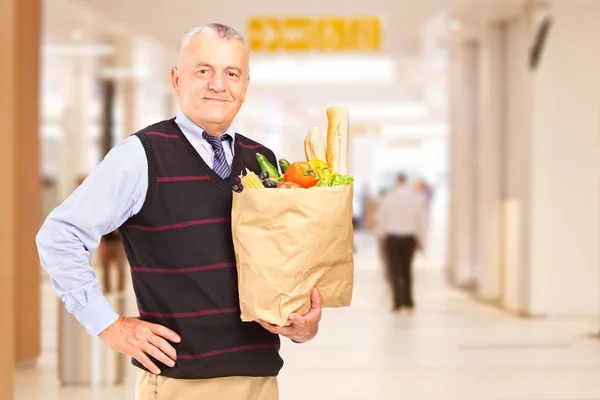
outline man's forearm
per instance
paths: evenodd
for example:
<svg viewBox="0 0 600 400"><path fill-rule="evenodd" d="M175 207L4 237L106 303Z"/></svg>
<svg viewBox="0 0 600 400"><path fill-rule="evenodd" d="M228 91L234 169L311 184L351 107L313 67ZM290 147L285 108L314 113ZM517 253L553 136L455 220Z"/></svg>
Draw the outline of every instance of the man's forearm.
<svg viewBox="0 0 600 400"><path fill-rule="evenodd" d="M143 147L138 137L130 137L112 149L102 162L95 168L87 179L59 206L52 211L44 223L36 238L41 265L47 272L57 293L65 305L66 309L76 317L91 335L98 335L119 317L102 293L96 274L90 264L90 256L97 248L103 235L115 230L126 220L139 211L144 201L147 188L147 164Z"/></svg>
<svg viewBox="0 0 600 400"><path fill-rule="evenodd" d="M42 266L50 276L52 284L68 312L72 313L91 335L97 335L117 319L118 315L103 295L93 269L88 262L80 262L87 260L89 256L83 245L75 243L69 244L64 234L55 226L60 224L56 221L48 220L40 232L36 239ZM73 247L80 249L70 249Z"/></svg>

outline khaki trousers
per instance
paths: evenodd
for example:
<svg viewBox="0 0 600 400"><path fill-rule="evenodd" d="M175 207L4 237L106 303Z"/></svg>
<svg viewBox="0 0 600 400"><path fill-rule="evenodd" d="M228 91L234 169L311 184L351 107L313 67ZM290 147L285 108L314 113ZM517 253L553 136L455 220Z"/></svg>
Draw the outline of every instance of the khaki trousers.
<svg viewBox="0 0 600 400"><path fill-rule="evenodd" d="M136 400L279 400L279 394L277 377L229 377L209 379L177 379L151 374L137 367Z"/></svg>

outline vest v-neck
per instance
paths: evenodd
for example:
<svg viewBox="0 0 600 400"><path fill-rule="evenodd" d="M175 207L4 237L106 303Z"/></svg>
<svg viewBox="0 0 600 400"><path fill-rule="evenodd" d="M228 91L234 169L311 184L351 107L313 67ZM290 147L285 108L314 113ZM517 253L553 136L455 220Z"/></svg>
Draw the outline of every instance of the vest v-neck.
<svg viewBox="0 0 600 400"><path fill-rule="evenodd" d="M182 141L188 152L201 168L205 174L209 176L211 181L216 185L222 189L230 192L233 186L236 182L235 178L243 168L242 161L242 150L238 143L236 133L233 145L234 147L234 151L230 174L227 178L223 178L216 174L212 168L210 168L194 147L175 121L175 117L169 120L176 132L180 140Z"/></svg>

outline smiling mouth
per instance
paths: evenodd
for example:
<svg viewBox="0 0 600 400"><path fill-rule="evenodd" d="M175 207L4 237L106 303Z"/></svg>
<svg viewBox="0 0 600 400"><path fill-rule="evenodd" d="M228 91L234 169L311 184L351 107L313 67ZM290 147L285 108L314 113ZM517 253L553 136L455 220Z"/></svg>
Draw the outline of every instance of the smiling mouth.
<svg viewBox="0 0 600 400"><path fill-rule="evenodd" d="M207 101L218 102L226 102L229 101L225 99L211 98L205 98L203 99Z"/></svg>

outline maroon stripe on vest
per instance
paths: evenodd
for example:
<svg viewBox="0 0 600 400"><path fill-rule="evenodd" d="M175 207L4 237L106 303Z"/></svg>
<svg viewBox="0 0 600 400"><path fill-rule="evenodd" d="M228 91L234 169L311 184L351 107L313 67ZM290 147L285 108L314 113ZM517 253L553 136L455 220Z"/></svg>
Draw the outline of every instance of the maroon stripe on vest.
<svg viewBox="0 0 600 400"><path fill-rule="evenodd" d="M222 264L217 264L202 266L198 266L182 268L163 268L141 267L132 267L130 268L132 272L159 273L157 274L170 274L185 273L202 271L218 269L225 268L230 268L235 267L235 263L220 263Z"/></svg>
<svg viewBox="0 0 600 400"><path fill-rule="evenodd" d="M230 313L238 312L241 310L238 308L227 308L225 309L221 309L207 310L195 312L169 313L157 313L143 310L139 309L140 315L156 317L177 318L183 318L196 317L210 315Z"/></svg>
<svg viewBox="0 0 600 400"><path fill-rule="evenodd" d="M187 360L203 358L211 356L248 350L268 348L280 348L279 344L274 343L272 344L260 344L240 346L224 349L218 350L197 354L178 354L177 357L179 359L185 359Z"/></svg>
<svg viewBox="0 0 600 400"><path fill-rule="evenodd" d="M160 136L165 138L172 139L177 139L179 135L175 134L167 134L160 132L147 132L144 134L149 135Z"/></svg>
<svg viewBox="0 0 600 400"><path fill-rule="evenodd" d="M216 223L227 222L231 221L231 217L224 217L220 218L214 218L198 220L184 222L154 227L150 226L134 225L126 225L126 227L139 230L146 231L161 231L174 229L192 226L204 224L211 224Z"/></svg>
<svg viewBox="0 0 600 400"><path fill-rule="evenodd" d="M264 147L264 146L260 144L252 145L245 144L241 142L238 141L238 143L241 147L249 149L255 149L259 148Z"/></svg>
<svg viewBox="0 0 600 400"><path fill-rule="evenodd" d="M181 176L161 177L157 177L157 182L175 182L194 181L198 181L209 180L209 178L206 174L202 176Z"/></svg>

